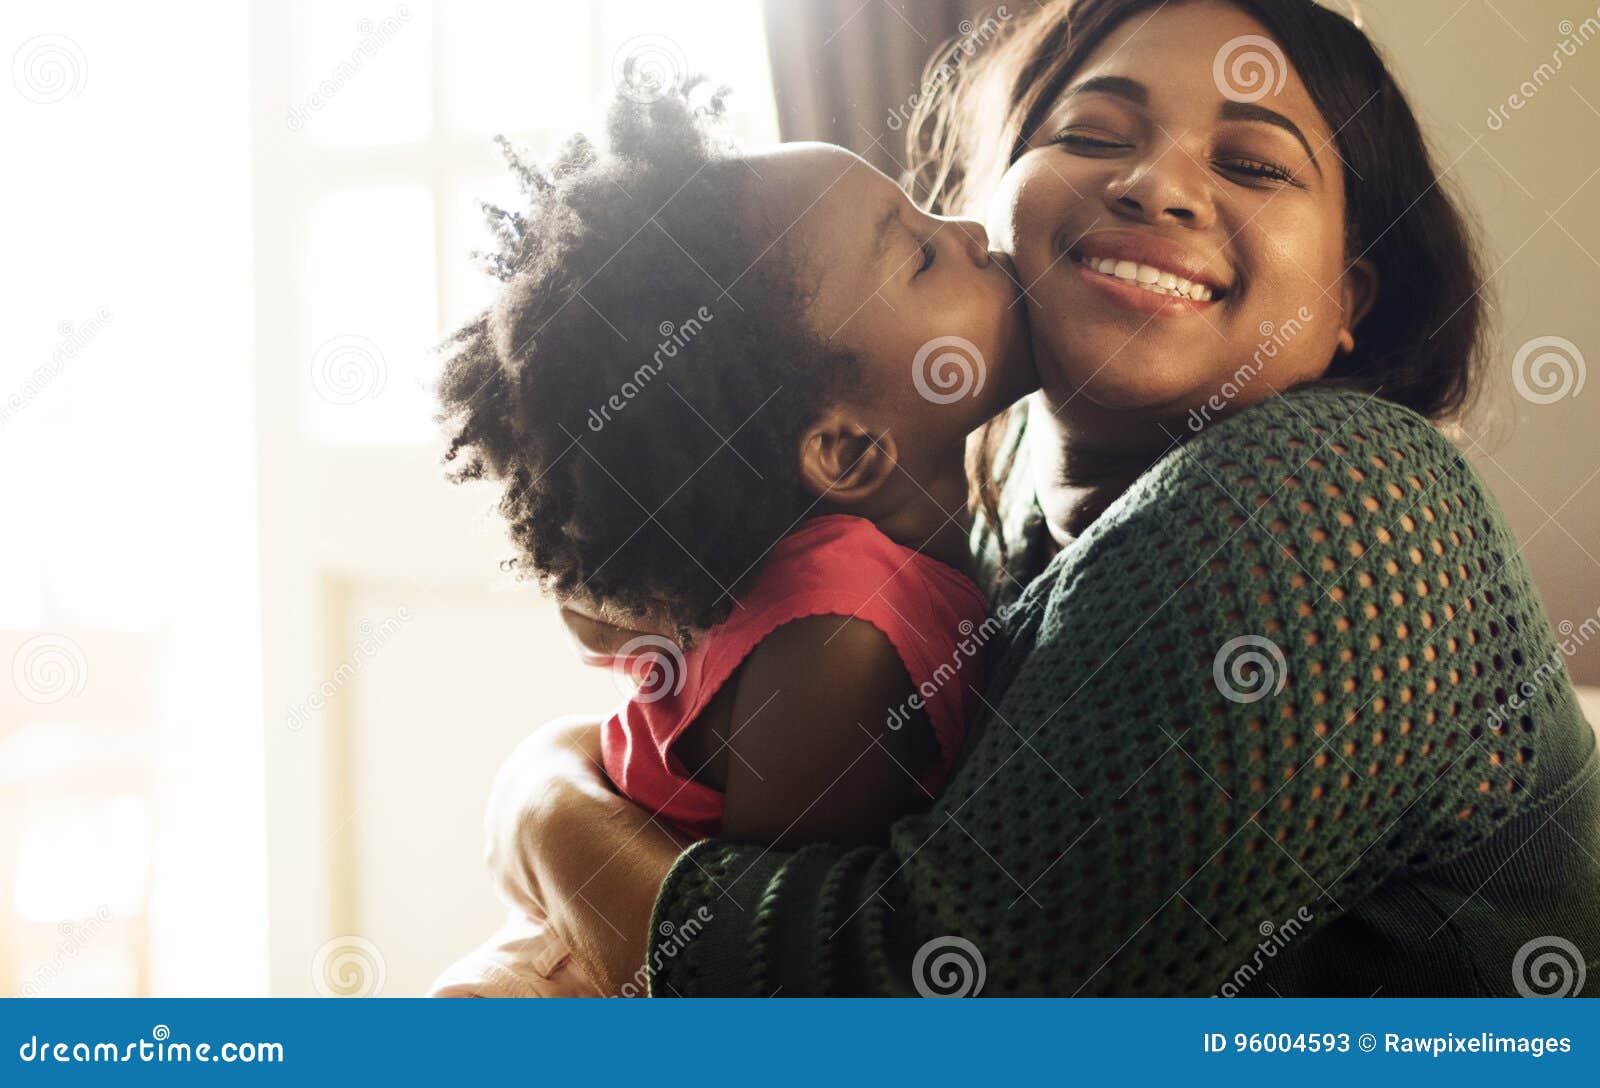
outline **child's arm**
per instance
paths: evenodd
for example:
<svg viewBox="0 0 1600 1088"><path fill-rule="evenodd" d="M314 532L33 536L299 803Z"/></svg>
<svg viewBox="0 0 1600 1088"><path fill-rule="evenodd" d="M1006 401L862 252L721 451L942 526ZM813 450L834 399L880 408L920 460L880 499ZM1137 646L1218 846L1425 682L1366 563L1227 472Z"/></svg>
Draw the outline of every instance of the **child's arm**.
<svg viewBox="0 0 1600 1088"><path fill-rule="evenodd" d="M866 621L837 616L817 616L790 622L766 638L744 663L733 680L737 685L728 725L724 814L718 838L788 847L819 841L848 844L886 842L889 825L902 815L926 806L931 799L916 780L934 740L922 714L905 723L912 684L896 652L884 634ZM890 728L890 712L898 707L900 727Z"/></svg>

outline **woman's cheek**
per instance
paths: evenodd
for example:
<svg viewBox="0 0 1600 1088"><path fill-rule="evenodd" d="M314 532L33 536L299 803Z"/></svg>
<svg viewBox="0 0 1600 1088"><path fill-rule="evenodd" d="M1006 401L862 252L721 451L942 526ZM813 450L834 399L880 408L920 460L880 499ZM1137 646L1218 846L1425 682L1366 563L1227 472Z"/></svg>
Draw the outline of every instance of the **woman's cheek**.
<svg viewBox="0 0 1600 1088"><path fill-rule="evenodd" d="M1077 199L1055 173L1048 169L1043 157L1051 152L1035 149L1027 153L1008 169L993 193L987 211L985 225L993 247L1012 256L1023 283L1027 284L1044 270L1039 264L1041 256L1047 261L1057 227L1064 219Z"/></svg>

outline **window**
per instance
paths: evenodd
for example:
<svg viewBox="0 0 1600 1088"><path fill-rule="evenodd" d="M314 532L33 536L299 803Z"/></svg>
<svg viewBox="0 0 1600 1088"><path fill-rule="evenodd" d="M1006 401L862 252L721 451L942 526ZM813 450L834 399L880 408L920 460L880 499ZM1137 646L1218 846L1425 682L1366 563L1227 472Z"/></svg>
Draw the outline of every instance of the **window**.
<svg viewBox="0 0 1600 1088"><path fill-rule="evenodd" d="M630 61L638 78L669 78L703 70L732 87L730 133L743 145L777 139L759 4L601 0L589 4L300 2L288 14L290 105L283 115L283 154L264 183L283 189L284 229L305 241L293 258L286 294L303 300L295 357L306 360L300 394L302 424L315 442L374 444L421 442L432 437L429 346L483 304L493 283L469 261L469 251L489 245L478 201L512 204L518 194L490 138L499 133L544 159L572 132L602 133L605 104Z"/></svg>

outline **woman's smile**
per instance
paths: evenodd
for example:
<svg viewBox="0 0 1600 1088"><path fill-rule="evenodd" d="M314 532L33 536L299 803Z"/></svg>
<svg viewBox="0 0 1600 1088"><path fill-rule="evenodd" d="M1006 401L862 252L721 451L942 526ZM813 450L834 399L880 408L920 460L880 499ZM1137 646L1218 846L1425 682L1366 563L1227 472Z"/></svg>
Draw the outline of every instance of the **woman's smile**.
<svg viewBox="0 0 1600 1088"><path fill-rule="evenodd" d="M1093 289L1092 298L1143 314L1166 317L1195 316L1218 305L1231 291L1226 277L1211 270L1211 262L1190 247L1146 231L1134 230L1106 230L1087 233L1064 251L1079 277Z"/></svg>

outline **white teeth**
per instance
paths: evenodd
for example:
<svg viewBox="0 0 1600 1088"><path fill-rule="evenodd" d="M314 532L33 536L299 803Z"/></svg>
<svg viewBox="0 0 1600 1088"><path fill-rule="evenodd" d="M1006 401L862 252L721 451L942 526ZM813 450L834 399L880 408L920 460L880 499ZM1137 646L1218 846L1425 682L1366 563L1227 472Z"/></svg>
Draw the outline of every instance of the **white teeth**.
<svg viewBox="0 0 1600 1088"><path fill-rule="evenodd" d="M1155 293L1190 299L1196 301L1211 301L1215 295L1212 289L1177 276L1173 273L1132 261L1109 258L1079 258L1077 262L1099 273L1113 276L1121 280Z"/></svg>

